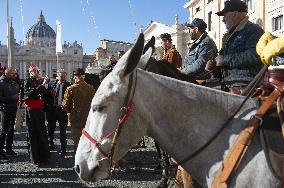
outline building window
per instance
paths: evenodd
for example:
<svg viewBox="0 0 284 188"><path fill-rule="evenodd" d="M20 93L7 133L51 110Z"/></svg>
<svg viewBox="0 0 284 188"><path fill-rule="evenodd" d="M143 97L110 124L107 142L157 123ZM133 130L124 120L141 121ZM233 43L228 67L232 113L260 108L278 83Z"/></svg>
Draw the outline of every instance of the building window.
<svg viewBox="0 0 284 188"><path fill-rule="evenodd" d="M273 18L272 22L273 20L273 31L275 31L283 29L283 15L280 15L280 16Z"/></svg>
<svg viewBox="0 0 284 188"><path fill-rule="evenodd" d="M252 11L253 9L253 5L252 1L254 0L245 0L246 3L248 8L248 11Z"/></svg>
<svg viewBox="0 0 284 188"><path fill-rule="evenodd" d="M78 50L74 50L74 54L78 54Z"/></svg>
<svg viewBox="0 0 284 188"><path fill-rule="evenodd" d="M212 24L213 26L212 21L212 11L208 13L208 31L212 31Z"/></svg>

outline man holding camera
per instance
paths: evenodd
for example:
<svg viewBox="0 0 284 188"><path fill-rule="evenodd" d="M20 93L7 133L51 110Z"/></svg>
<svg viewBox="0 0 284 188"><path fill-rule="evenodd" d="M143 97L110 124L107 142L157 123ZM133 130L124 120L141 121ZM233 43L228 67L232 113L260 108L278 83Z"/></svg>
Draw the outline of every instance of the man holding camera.
<svg viewBox="0 0 284 188"><path fill-rule="evenodd" d="M54 134L56 126L56 122L60 123L59 124L60 132L61 154L62 157L65 157L66 153L67 141L67 137L66 132L68 121L67 113L63 110L61 106L64 96L64 94L66 90L70 85L70 83L66 81L67 73L62 69L61 69L57 71L57 79L48 84L46 100L45 108L46 112L46 118L48 123L48 127L49 145L51 150L55 149L54 148Z"/></svg>

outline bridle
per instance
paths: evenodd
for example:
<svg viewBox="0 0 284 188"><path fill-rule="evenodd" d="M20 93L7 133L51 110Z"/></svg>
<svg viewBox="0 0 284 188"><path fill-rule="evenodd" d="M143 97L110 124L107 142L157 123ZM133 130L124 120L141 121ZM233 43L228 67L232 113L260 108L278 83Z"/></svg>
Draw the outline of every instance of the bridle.
<svg viewBox="0 0 284 188"><path fill-rule="evenodd" d="M102 155L110 160L110 167L112 166L114 151L118 137L120 136L121 130L123 126L133 109L133 100L136 88L137 76L137 71L134 72L129 75L128 89L127 93L124 99L123 105L120 110L121 112L120 116L118 120L118 125L115 130L112 131L104 135L99 139L94 139L84 128L82 131L82 135L83 135L93 144L94 144L99 151ZM101 144L103 140L108 138L112 136L114 133L114 137L113 137L110 151L108 153L102 149ZM135 77L134 79L134 75L135 73Z"/></svg>

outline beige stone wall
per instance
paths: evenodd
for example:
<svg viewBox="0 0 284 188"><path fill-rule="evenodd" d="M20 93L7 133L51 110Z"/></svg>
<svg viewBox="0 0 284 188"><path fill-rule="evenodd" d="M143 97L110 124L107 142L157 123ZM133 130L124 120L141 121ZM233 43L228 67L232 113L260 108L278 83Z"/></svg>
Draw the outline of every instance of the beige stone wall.
<svg viewBox="0 0 284 188"><path fill-rule="evenodd" d="M221 41L222 37L225 32L225 27L222 21L222 18L216 15L215 13L223 9L224 0L214 0L210 1L206 0L193 0L195 1L190 0L187 4L184 5L184 8L188 9L191 21L195 18L199 18L203 19L209 26L209 13L211 13L211 19L212 29L211 31L207 31L209 36L214 40L219 50L220 48L222 43Z"/></svg>
<svg viewBox="0 0 284 188"><path fill-rule="evenodd" d="M117 60L118 58L118 51L122 51L121 50L126 52L127 50L131 48L133 44L125 42L119 41L108 40L102 39L104 40L100 40L100 47L96 49L95 54L95 60L104 60L108 59L109 56L114 55Z"/></svg>
<svg viewBox="0 0 284 188"><path fill-rule="evenodd" d="M168 25L164 24L154 21L152 21L148 26L148 27L144 29L145 41L146 44L151 38L153 35L155 38L155 43L156 51L155 56L158 60L159 59L163 56L164 51L163 50L160 46L160 35L163 33L168 33L171 35L172 41L178 51L181 55L183 59L187 53L188 49L187 44L189 40L189 35L187 27L186 27L182 24L178 24L178 20L174 25Z"/></svg>
<svg viewBox="0 0 284 188"><path fill-rule="evenodd" d="M222 21L222 17L218 17L215 13L223 9L225 0L213 0L209 2L209 0L189 0L184 6L184 8L188 9L190 16L191 21L195 18L202 18L208 25L208 18L209 12L212 12L212 16L213 30L208 32L209 36L214 40L219 50L220 49L222 42L221 43L222 37L226 30L223 22ZM284 15L284 0L251 0L252 4L251 9L248 10L248 15L251 21L258 24L266 31L271 32L276 35L282 35L284 32L284 21L282 21L282 30L273 31L273 18L279 16Z"/></svg>

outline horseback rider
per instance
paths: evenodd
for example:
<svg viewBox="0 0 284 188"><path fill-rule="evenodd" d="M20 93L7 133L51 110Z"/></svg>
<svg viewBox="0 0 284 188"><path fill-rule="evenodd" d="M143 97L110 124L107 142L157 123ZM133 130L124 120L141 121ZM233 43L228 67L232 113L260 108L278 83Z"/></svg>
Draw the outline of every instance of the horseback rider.
<svg viewBox="0 0 284 188"><path fill-rule="evenodd" d="M206 65L205 69L209 71L214 69L219 66L223 68L224 72L223 73L224 80L231 93L240 94L248 84L256 75L260 71L262 64L259 57L256 52L256 45L261 36L264 32L260 26L249 21L247 14L248 12L246 3L240 0L230 0L225 2L225 6L223 10L216 13L219 16L223 16L223 21L225 24L228 31L224 36L222 42L222 49L219 54L215 59L215 61L209 60Z"/></svg>
<svg viewBox="0 0 284 188"><path fill-rule="evenodd" d="M193 40L189 49L188 53L185 57L181 71L181 73L183 73L189 76L194 77L199 79L203 79L210 78L207 76L202 76L205 72L205 66L207 62L208 61L215 58L217 54L218 51L215 42L207 35L206 31L207 25L202 19L196 18L191 22L192 23L187 25L188 28L190 32L190 39Z"/></svg>
<svg viewBox="0 0 284 188"><path fill-rule="evenodd" d="M182 64L182 60L181 56L172 43L171 35L169 33L165 33L160 35L161 41L161 46L164 50L164 54L162 58L164 60L165 60L171 64L175 65L176 68L180 68Z"/></svg>

